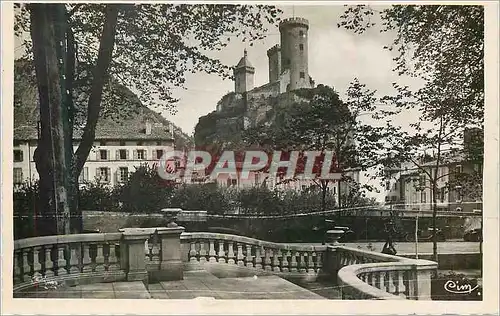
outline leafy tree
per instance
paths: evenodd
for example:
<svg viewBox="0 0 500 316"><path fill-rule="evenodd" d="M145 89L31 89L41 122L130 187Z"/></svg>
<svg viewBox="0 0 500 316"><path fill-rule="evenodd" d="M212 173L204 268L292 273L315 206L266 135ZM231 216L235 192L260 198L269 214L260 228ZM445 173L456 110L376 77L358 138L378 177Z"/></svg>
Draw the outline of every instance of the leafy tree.
<svg viewBox="0 0 500 316"><path fill-rule="evenodd" d="M421 189L430 188L433 212L433 226L436 227L438 180L447 175L438 175L438 171L444 162L443 152L458 147L464 131L469 126L482 127L484 117L484 6L459 5L394 5L381 11L365 5L347 7L339 26L360 34L377 25L381 32L393 32L396 39L386 49L397 52L394 69L398 74L416 77L423 81L423 86L416 91L393 82L397 92L395 96L386 97L385 100L402 109L416 108L420 110L419 121L412 125L416 133L399 133L391 140L395 150L395 161L411 161L429 181L421 184ZM437 261L437 235L433 240L433 258ZM431 152L432 162L426 164L423 158L426 152Z"/></svg>
<svg viewBox="0 0 500 316"><path fill-rule="evenodd" d="M81 231L81 215L78 210L77 199L77 180L94 142L96 125L101 114L111 117L127 112L127 108L121 107L119 95L114 91L117 84L138 90L140 99L150 105L160 102L168 109L174 110L175 99L171 94L172 87L184 85L186 72L202 71L230 77L229 67L208 55L207 51L223 49L234 35L249 41L263 38L267 23L275 23L280 10L271 6L156 4L34 4L17 5L15 31L17 36L29 31L32 37L25 40L26 58L33 59L36 73L40 106L41 135L35 155L36 166L40 177L41 201L47 222L42 225L48 230L41 234L70 233L70 210L76 220L71 223L71 232ZM82 131L83 135L77 150L73 152L72 142L74 129Z"/></svg>
<svg viewBox="0 0 500 316"><path fill-rule="evenodd" d="M314 162L313 172L316 177L313 181L321 188L322 196L322 209L325 209L326 192L330 183L337 181L340 194L340 182L351 183L352 179L350 172L362 172L386 162L384 153L389 151L384 141L396 128L389 125L381 127L376 127L363 123L360 118L364 115L371 115L373 118L383 120L387 115L394 114L390 111L375 112L375 103L374 92L367 89L355 79L349 88L347 102L342 101L336 91L327 86L320 85L312 89L302 89L295 92L302 101L279 108L276 113L272 124L264 124L248 131L245 138L248 143L257 143L266 148L288 151L294 150L322 152L322 156ZM322 163L326 151L333 152L335 161L330 171L341 173L340 181L321 178ZM292 180L296 180L298 174L302 173L307 159L300 157L297 170ZM364 185L363 189L373 189L369 185Z"/></svg>

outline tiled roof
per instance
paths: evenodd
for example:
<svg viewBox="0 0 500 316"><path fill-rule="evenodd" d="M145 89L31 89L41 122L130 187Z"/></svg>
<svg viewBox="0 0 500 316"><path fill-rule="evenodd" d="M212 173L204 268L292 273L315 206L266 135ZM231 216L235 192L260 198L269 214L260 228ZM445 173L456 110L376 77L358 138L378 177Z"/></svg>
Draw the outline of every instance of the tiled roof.
<svg viewBox="0 0 500 316"><path fill-rule="evenodd" d="M120 140L130 139L135 140L139 139L144 140L150 139L155 140L169 140L174 138L170 131L170 122L158 113L153 111L142 104L137 98L129 89L122 87L123 92L126 97L126 102L125 107L129 113L117 113L114 118L108 118L102 117L104 111L101 111L101 117L98 122L95 133L95 140L109 140L113 139ZM14 140L34 140L38 139L37 125L39 118L39 111L37 90L34 81L25 69L30 68L21 68L21 66L26 67L27 62L16 62L15 84L14 127ZM175 138L182 138L184 143L190 143L189 137L183 133L176 125L173 126ZM81 138L83 126L75 127L74 134L74 139ZM146 134L146 121L151 122L152 127L150 135Z"/></svg>

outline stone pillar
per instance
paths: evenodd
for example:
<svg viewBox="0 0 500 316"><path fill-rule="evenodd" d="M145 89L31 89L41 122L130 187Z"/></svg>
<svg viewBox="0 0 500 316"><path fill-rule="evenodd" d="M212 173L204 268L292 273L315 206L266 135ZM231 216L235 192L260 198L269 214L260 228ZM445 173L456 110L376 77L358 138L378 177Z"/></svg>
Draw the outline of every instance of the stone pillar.
<svg viewBox="0 0 500 316"><path fill-rule="evenodd" d="M148 285L148 275L146 265L145 242L150 236L150 229L131 228L127 228L122 230L122 241L120 247L120 254L122 267L125 271L127 276L127 281L143 281L146 286Z"/></svg>
<svg viewBox="0 0 500 316"><path fill-rule="evenodd" d="M175 227L158 228L157 231L160 242L160 271L153 271L150 274L155 281L162 281L183 280L183 268L182 253L180 235L184 232L185 228L180 226Z"/></svg>

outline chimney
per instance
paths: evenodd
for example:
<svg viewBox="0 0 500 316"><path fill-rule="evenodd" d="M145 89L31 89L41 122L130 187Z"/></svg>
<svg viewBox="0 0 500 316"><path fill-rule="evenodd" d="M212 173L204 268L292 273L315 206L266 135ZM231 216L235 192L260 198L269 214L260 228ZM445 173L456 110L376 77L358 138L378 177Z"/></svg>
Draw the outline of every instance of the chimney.
<svg viewBox="0 0 500 316"><path fill-rule="evenodd" d="M151 135L152 131L152 123L148 120L146 120L145 125L145 134L147 135Z"/></svg>

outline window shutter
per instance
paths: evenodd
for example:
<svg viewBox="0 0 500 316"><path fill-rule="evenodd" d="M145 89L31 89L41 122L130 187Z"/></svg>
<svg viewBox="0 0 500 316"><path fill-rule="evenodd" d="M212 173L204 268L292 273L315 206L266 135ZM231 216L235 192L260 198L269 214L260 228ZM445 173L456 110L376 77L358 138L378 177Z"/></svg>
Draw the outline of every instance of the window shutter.
<svg viewBox="0 0 500 316"><path fill-rule="evenodd" d="M107 179L110 183L112 182L111 179L111 169L109 168L107 168Z"/></svg>
<svg viewBox="0 0 500 316"><path fill-rule="evenodd" d="M96 172L95 179L96 181L100 181L100 168L96 168Z"/></svg>
<svg viewBox="0 0 500 316"><path fill-rule="evenodd" d="M111 160L111 151L109 150L107 150L107 158L106 156L107 160Z"/></svg>
<svg viewBox="0 0 500 316"><path fill-rule="evenodd" d="M116 150L116 160L119 160L120 158L120 150L118 150L120 149Z"/></svg>
<svg viewBox="0 0 500 316"><path fill-rule="evenodd" d="M148 159L148 151L147 150L143 150L143 155L144 155L143 159L146 160Z"/></svg>
<svg viewBox="0 0 500 316"><path fill-rule="evenodd" d="M126 159L129 159L129 150L126 150Z"/></svg>
<svg viewBox="0 0 500 316"><path fill-rule="evenodd" d="M118 170L115 172L115 183L119 183L120 181L119 175L120 169L116 169Z"/></svg>
<svg viewBox="0 0 500 316"><path fill-rule="evenodd" d="M99 161L100 159L100 150L96 150L96 160Z"/></svg>

